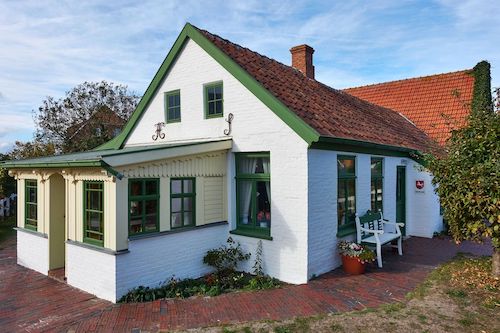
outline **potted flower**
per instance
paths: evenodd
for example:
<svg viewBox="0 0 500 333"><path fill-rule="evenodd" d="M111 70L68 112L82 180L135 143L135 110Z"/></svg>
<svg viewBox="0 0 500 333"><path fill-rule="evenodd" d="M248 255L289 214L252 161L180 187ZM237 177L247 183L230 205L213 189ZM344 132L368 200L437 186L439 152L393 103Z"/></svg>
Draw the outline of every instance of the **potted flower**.
<svg viewBox="0 0 500 333"><path fill-rule="evenodd" d="M365 269L365 263L375 261L375 253L366 246L358 244L354 242L342 241L338 245L339 252L342 257L342 261L344 272L355 275L364 273Z"/></svg>

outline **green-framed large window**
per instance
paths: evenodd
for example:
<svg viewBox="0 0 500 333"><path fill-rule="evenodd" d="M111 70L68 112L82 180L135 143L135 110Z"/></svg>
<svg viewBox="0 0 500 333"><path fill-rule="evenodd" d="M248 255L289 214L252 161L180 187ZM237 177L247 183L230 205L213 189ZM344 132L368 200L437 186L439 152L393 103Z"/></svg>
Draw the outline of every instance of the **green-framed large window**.
<svg viewBox="0 0 500 333"><path fill-rule="evenodd" d="M155 178L149 179L129 179L129 186L129 236L160 231L159 230L159 180Z"/></svg>
<svg viewBox="0 0 500 333"><path fill-rule="evenodd" d="M196 225L195 215L196 187L196 180L192 177L186 177L184 178L171 178L170 185L170 213L171 229L175 229L187 227L192 227Z"/></svg>
<svg viewBox="0 0 500 333"><path fill-rule="evenodd" d="M337 159L338 173L338 195L337 204L338 226L339 231L351 230L353 227L355 222L356 204L356 158L353 156L349 156L339 155Z"/></svg>
<svg viewBox="0 0 500 333"><path fill-rule="evenodd" d="M236 233L257 237L270 238L271 224L271 201L270 156L268 152L262 153L236 153L236 186L237 218Z"/></svg>
<svg viewBox="0 0 500 333"><path fill-rule="evenodd" d="M383 158L371 158L371 211L374 212L383 211Z"/></svg>
<svg viewBox="0 0 500 333"><path fill-rule="evenodd" d="M204 87L205 112L205 117L208 118L223 117L223 82L215 82L217 83L206 84Z"/></svg>
<svg viewBox="0 0 500 333"><path fill-rule="evenodd" d="M83 185L84 187L84 229L83 242L99 246L104 246L104 181L85 181Z"/></svg>
<svg viewBox="0 0 500 333"><path fill-rule="evenodd" d="M180 90L176 90L174 91L166 92L164 96L165 100L165 109L166 123L172 123L181 121L181 109Z"/></svg>
<svg viewBox="0 0 500 333"><path fill-rule="evenodd" d="M26 179L25 182L25 228L37 231L37 180Z"/></svg>

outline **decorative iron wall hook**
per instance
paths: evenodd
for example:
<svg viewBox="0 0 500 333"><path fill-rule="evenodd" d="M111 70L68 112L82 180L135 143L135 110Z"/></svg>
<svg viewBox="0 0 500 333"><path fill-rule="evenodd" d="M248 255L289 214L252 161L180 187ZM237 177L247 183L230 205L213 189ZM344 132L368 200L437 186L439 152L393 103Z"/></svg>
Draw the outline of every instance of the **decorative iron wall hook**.
<svg viewBox="0 0 500 333"><path fill-rule="evenodd" d="M229 113L228 116L228 118L224 120L228 123L228 129L226 129L224 130L224 134L228 136L231 134L232 130L232 122L234 118L234 115L231 113Z"/></svg>
<svg viewBox="0 0 500 333"><path fill-rule="evenodd" d="M154 125L156 128L155 133L152 137L152 138L155 142L158 138L163 139L165 138L165 133L162 133L162 129L165 125L165 123L164 122L160 122Z"/></svg>

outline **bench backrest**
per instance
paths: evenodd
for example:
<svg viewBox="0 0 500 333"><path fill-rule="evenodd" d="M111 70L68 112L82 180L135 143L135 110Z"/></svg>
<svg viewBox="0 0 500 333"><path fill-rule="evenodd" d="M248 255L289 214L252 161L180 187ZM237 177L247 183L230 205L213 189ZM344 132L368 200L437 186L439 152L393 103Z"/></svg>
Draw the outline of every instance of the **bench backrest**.
<svg viewBox="0 0 500 333"><path fill-rule="evenodd" d="M360 226L366 229L375 230L384 230L382 220L382 216L380 212L375 212L367 211L367 213L360 217L356 216L357 238L358 243L363 239L374 235L360 230Z"/></svg>

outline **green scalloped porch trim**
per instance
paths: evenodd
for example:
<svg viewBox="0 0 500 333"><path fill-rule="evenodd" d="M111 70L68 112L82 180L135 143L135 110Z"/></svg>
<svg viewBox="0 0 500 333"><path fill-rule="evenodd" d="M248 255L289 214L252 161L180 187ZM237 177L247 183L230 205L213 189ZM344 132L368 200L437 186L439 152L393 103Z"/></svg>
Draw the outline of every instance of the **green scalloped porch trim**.
<svg viewBox="0 0 500 333"><path fill-rule="evenodd" d="M188 38L194 41L250 91L303 139L309 144L319 139L319 135L317 131L311 127L298 116L289 109L249 74L221 50L206 38L191 24L187 23L182 30L168 54L147 89L140 101L136 109L122 131L117 137L98 147L94 150L117 149L122 148L128 138L160 87L164 79L180 53Z"/></svg>

